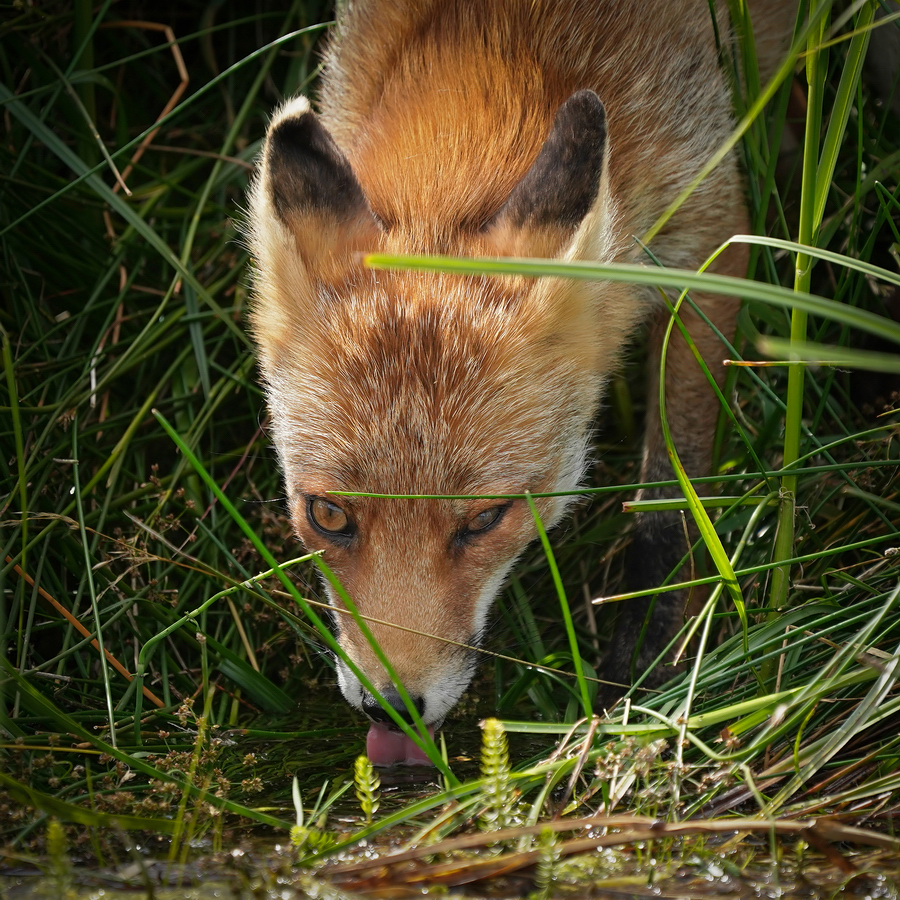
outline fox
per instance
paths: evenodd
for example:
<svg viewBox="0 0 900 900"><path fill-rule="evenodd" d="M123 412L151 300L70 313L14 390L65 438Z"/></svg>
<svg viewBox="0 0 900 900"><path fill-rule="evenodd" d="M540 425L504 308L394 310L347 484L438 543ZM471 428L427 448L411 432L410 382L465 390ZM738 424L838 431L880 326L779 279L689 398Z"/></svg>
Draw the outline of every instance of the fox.
<svg viewBox="0 0 900 900"><path fill-rule="evenodd" d="M358 610L430 734L440 725L471 682L494 599L537 531L529 494L546 529L559 524L578 497L607 388L640 330L646 331L649 383L641 482L673 479L657 408L660 351L670 312L657 290L633 284L507 275L470 275L366 268L364 253L621 262L697 269L728 236L749 230L742 177L733 151L708 174L644 247L640 240L733 132L732 91L721 67L721 47L733 31L723 2L711 9L707 0L373 0L344 4L325 53L317 110L301 95L286 101L272 114L248 197L247 227L253 265L252 328L293 531L308 551L318 551ZM369 718L368 756L379 766L428 760L353 670L357 669L406 723L414 720L400 691L332 583L323 580L339 645L353 665L337 658L337 681L346 700ZM715 393L685 340L676 333L668 347L664 394L672 438L689 476L708 474L718 409ZM661 654L683 621L685 596L661 587L657 597L624 601L600 674L616 684L643 672ZM629 591L660 588L690 546L678 513L652 512L636 515L625 562ZM682 306L681 318L718 385L724 380L722 335L733 336L739 300L694 291L695 310ZM787 0L759 0L750 7L760 70L773 73L795 20ZM747 248L735 244L716 259L711 271L745 277ZM641 489L641 499L679 496L677 487Z"/></svg>

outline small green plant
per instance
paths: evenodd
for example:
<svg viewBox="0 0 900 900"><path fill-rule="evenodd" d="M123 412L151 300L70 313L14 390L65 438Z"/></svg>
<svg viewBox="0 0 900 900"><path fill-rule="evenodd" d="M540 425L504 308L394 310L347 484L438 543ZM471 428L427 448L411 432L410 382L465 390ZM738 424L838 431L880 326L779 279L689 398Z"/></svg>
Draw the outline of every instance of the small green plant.
<svg viewBox="0 0 900 900"><path fill-rule="evenodd" d="M553 888L557 875L559 859L559 841L556 833L551 828L543 828L539 834L537 840L538 859L535 876L535 889L531 896L531 900L548 900L553 894Z"/></svg>
<svg viewBox="0 0 900 900"><path fill-rule="evenodd" d="M514 809L516 797L516 791L512 784L507 739L503 725L496 718L489 718L483 723L482 752L482 796L484 803L484 809L480 821L480 826L483 831L492 831L509 827L515 823Z"/></svg>
<svg viewBox="0 0 900 900"><path fill-rule="evenodd" d="M47 881L45 885L47 895L62 900L74 895L72 887L71 863L68 854L67 842L64 828L58 819L52 818L48 822L46 834L47 862Z"/></svg>
<svg viewBox="0 0 900 900"><path fill-rule="evenodd" d="M359 800L363 814L367 824L371 824L375 813L380 805L380 779L367 756L361 754L356 760L354 766L354 778L356 795Z"/></svg>
<svg viewBox="0 0 900 900"><path fill-rule="evenodd" d="M305 824L305 816L297 777L295 776L292 782L292 797L296 814L296 824L290 828L290 840L301 861L307 856L326 850L336 843L335 836L319 827Z"/></svg>

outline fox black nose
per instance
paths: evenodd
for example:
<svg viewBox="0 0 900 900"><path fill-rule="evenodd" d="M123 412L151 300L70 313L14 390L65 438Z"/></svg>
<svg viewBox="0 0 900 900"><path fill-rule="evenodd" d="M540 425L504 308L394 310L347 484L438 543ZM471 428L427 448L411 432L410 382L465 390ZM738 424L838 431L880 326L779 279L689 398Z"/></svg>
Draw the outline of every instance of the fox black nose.
<svg viewBox="0 0 900 900"><path fill-rule="evenodd" d="M395 723L388 713L368 691L363 692L362 709L369 718L378 723L390 725ZM381 693L384 699L401 717L406 722L412 724L412 718L397 690L390 689ZM423 697L411 695L413 705L420 716L424 713L425 703Z"/></svg>

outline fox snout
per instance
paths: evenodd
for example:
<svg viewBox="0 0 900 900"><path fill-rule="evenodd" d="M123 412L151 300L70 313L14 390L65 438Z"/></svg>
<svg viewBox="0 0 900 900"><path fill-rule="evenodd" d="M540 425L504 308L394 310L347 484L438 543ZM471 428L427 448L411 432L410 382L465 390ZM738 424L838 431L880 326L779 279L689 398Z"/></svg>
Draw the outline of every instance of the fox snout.
<svg viewBox="0 0 900 900"><path fill-rule="evenodd" d="M460 648L457 653L443 654L443 658L432 656L423 658L419 665L410 665L406 659L392 666L396 677L390 678L380 662L364 658L357 661L354 654L347 653L366 674L373 673L368 679L383 701L393 709L403 721L414 725L414 718L406 702L397 689L396 683L403 685L413 708L426 725L439 727L450 709L454 706L470 682L477 662L475 652ZM395 727L395 719L361 682L345 662L338 660L337 666L339 686L348 702L363 713L372 721L391 728Z"/></svg>
<svg viewBox="0 0 900 900"><path fill-rule="evenodd" d="M358 666L373 689L409 724L413 718L396 685L402 685L416 711L426 725L439 726L471 681L477 661L475 649L479 642L490 600L481 607L467 596L457 597L457 614L451 631L445 627L439 636L432 636L441 597L424 597L418 591L414 596L398 598L384 614L390 618L375 620L365 613L373 607L385 607L385 603L369 603L362 597L357 607L361 611L372 642L339 601L333 603L339 608L338 643L350 659ZM374 721L392 727L394 720L346 662L337 659L338 684L347 701ZM390 669L381 661L384 656Z"/></svg>

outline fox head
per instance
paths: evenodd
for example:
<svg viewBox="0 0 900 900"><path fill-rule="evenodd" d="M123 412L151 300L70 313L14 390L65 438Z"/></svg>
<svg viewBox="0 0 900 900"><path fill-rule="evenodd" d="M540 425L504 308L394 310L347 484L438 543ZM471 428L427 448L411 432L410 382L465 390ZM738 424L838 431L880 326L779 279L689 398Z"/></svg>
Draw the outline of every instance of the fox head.
<svg viewBox="0 0 900 900"><path fill-rule="evenodd" d="M418 184L419 204L392 202L391 178L407 201L411 192L403 171L389 171L362 135L354 147L342 149L302 97L288 102L273 117L250 196L248 229L255 266L253 330L258 343L274 441L284 474L290 512L296 533L309 550L319 550L348 593L427 724L439 724L466 689L474 668L473 651L486 629L490 605L517 557L537 533L526 499L497 499L499 495L575 491L584 470L593 416L624 336L642 316L637 301L615 285L560 280L375 271L363 266L363 252L439 252L464 255L612 259L615 211L606 177L608 147L604 106L591 91L579 91L546 115L543 130L501 173L483 172L485 207L477 214L445 201L428 183ZM339 644L388 700L403 709L387 673L332 587L325 585L336 617ZM339 686L350 703L378 719L382 711L347 665L338 661ZM559 522L568 499L547 496L536 503L545 527ZM390 159L404 158L396 143L408 141L408 153L441 153L441 148L416 146L412 128L392 137ZM396 499L344 495L335 492L442 495L457 499ZM478 172L479 147L472 146L472 172Z"/></svg>

